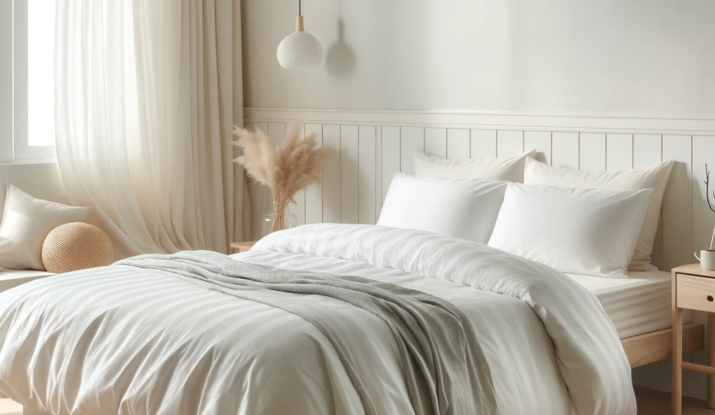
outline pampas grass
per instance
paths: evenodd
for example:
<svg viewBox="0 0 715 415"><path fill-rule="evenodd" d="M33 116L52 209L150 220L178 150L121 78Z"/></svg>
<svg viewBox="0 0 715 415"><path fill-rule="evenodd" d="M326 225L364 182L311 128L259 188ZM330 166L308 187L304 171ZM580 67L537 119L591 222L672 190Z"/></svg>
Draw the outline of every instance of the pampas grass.
<svg viewBox="0 0 715 415"><path fill-rule="evenodd" d="M234 128L234 134L237 138L233 144L243 149L243 155L233 161L244 167L249 176L271 189L276 206L276 215L271 232L284 229L285 223L285 212L289 202L295 202L294 197L298 191L312 184L320 181L322 168L330 156L330 149L318 147L314 133L307 137L301 137L299 125L290 130L285 139L280 145L275 145L258 127L253 131L237 127Z"/></svg>

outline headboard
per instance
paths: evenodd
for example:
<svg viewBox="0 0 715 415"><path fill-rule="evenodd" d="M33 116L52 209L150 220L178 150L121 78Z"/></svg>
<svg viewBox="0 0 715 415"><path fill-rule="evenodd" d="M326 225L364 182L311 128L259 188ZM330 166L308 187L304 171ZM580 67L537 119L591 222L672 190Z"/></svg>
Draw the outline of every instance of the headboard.
<svg viewBox="0 0 715 415"><path fill-rule="evenodd" d="M392 176L398 171L412 173L414 149L425 150L430 153L453 158L507 157L535 149L540 160L553 165L596 170L622 170L645 167L671 158L676 161L664 198L653 256L655 265L667 270L678 265L694 262L692 252L709 244L715 222L715 213L710 211L705 200L705 162L715 167L715 119L696 119L515 114L428 111L370 111L269 109L247 108L245 112L246 128L258 127L278 143L289 128L297 123L306 134L316 133L318 142L333 149L333 158L323 173L323 182L297 194L297 205L290 207L300 223L338 222L371 224L376 222ZM270 207L270 193L251 182L252 236L256 239L260 232L260 215Z"/></svg>

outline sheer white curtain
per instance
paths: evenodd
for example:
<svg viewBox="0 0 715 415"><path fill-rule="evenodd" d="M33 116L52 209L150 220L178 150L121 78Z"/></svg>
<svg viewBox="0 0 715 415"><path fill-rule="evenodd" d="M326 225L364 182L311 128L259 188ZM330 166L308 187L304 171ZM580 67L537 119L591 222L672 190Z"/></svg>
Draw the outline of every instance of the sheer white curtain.
<svg viewBox="0 0 715 415"><path fill-rule="evenodd" d="M204 249L225 252L232 239L242 239L249 213L242 169L231 162L235 152L230 144L232 124L241 124L242 110L240 40L240 2L235 0L57 0L55 71L57 154L63 181L74 204L93 207L101 226L111 235L119 257L141 253Z"/></svg>

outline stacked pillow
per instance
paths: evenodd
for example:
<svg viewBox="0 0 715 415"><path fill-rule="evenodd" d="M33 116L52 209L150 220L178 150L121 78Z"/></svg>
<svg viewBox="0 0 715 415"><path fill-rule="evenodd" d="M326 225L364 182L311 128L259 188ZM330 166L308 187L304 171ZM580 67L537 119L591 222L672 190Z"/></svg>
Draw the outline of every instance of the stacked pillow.
<svg viewBox="0 0 715 415"><path fill-rule="evenodd" d="M415 155L415 170L419 178L398 173L391 184L377 225L425 230L488 245L553 267L563 272L586 275L624 276L625 269L640 270L655 269L650 261L663 195L674 162L669 161L644 169L615 172L589 171L550 166L532 159L533 152L506 159L489 159L462 161L437 158L417 151Z"/></svg>
<svg viewBox="0 0 715 415"><path fill-rule="evenodd" d="M457 177L464 178L477 178L508 181L509 182L523 182L525 164L526 160L534 157L536 151L531 151L517 156L506 158L460 160L441 158L417 151L414 154L414 163L415 175L420 176L445 177L453 178Z"/></svg>
<svg viewBox="0 0 715 415"><path fill-rule="evenodd" d="M673 160L663 162L648 168L613 172L579 170L563 167L555 167L533 160L527 160L525 167L524 183L532 185L542 185L575 188L605 188L627 190L654 189L649 201L642 228L641 227L629 269L635 270L652 270L656 268L650 264L651 260L650 255L652 251L655 235L657 231L662 200L669 177L674 164Z"/></svg>
<svg viewBox="0 0 715 415"><path fill-rule="evenodd" d="M545 264L562 271L585 275L622 276L631 259L653 189L623 190L588 188L567 188L510 184L488 245L513 254Z"/></svg>
<svg viewBox="0 0 715 415"><path fill-rule="evenodd" d="M381 225L407 229L416 229L469 240L486 245L492 233L508 183L504 181L477 179L422 177L415 177L397 172L391 183L377 224Z"/></svg>

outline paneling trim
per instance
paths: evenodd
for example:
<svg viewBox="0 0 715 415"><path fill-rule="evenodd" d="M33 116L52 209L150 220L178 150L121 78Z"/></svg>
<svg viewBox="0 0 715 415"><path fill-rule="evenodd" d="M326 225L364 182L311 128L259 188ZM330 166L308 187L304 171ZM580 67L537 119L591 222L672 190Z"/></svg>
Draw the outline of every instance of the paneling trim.
<svg viewBox="0 0 715 415"><path fill-rule="evenodd" d="M472 128L505 130L512 129L521 130L579 132L657 134L688 135L715 135L715 118L693 118L670 116L623 116L594 114L540 113L485 112L469 111L447 111L443 110L423 111L358 110L336 109L308 109L262 108L249 107L244 109L244 119L256 122L265 122L278 121L285 122L354 125L408 126L450 128Z"/></svg>

